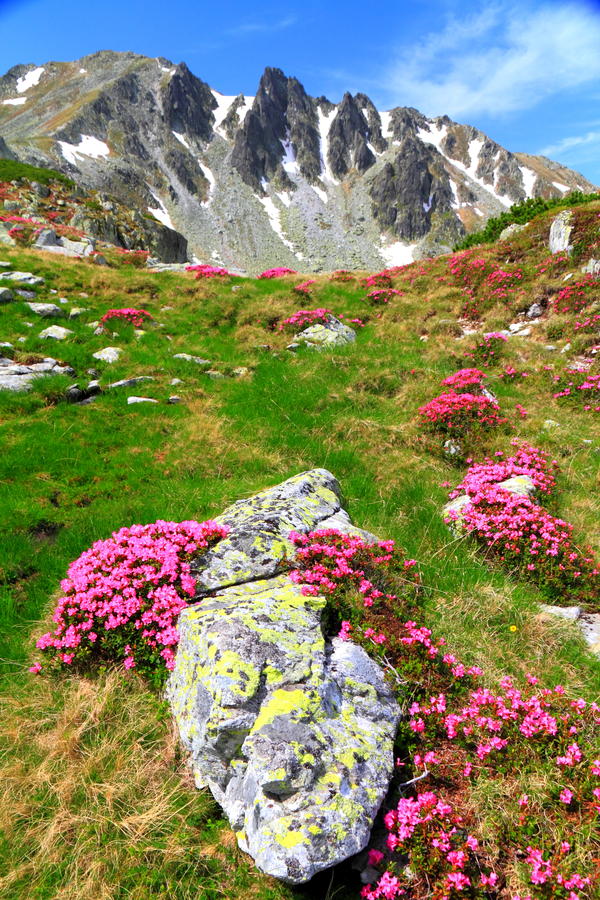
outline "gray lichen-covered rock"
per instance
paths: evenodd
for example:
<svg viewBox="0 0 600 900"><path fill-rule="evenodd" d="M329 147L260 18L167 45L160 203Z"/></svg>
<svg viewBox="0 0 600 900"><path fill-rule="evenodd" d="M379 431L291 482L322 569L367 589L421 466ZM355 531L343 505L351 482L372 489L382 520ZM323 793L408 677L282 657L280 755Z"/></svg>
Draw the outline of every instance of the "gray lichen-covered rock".
<svg viewBox="0 0 600 900"><path fill-rule="evenodd" d="M375 815L387 791L393 768L393 745L400 710L380 667L357 644L324 637L321 618L327 602L323 596L304 596L301 585L293 583L281 567L295 554L288 532L330 528L376 540L373 536L354 527L341 504L339 484L329 471L316 468L231 506L216 521L229 527L229 535L195 563L199 592L211 595L182 611L178 624L180 636L175 665L166 692L198 787L208 786L228 817L241 848L251 854L262 871L293 884L307 881L317 872L361 851L367 844Z"/></svg>
<svg viewBox="0 0 600 900"><path fill-rule="evenodd" d="M46 375L72 374L73 370L69 367L61 366L54 358L46 357L42 362L26 365L15 363L10 359L0 356L0 390L8 390L14 392L23 392L29 390L33 381L37 378Z"/></svg>
<svg viewBox="0 0 600 900"><path fill-rule="evenodd" d="M215 520L229 528L229 534L197 564L192 566L196 579L198 596L226 586L272 576L280 571L285 561L294 556L294 547L288 537L291 531L306 533L320 527L322 522L341 510L341 489L335 477L325 469L316 469L297 475L274 487L235 503Z"/></svg>
<svg viewBox="0 0 600 900"><path fill-rule="evenodd" d="M386 793L393 768L393 743L400 710L377 664L359 646L337 639L327 643L321 629L322 597L306 596L284 575L272 579L231 587L183 611L179 622L180 640L175 667L166 690L199 788L207 785L227 814L241 848L251 854L262 871L293 884L307 881L316 873L360 851L368 841L373 820Z"/></svg>
<svg viewBox="0 0 600 900"><path fill-rule="evenodd" d="M328 315L326 323L318 323L310 326L294 336L294 345L303 344L309 347L320 349L327 349L332 347L341 346L354 342L356 339L356 334L354 330L340 321L335 316Z"/></svg>
<svg viewBox="0 0 600 900"><path fill-rule="evenodd" d="M573 216L572 210L563 210L556 216L551 225L549 237L549 248L551 253L554 254L561 252L565 252L570 256L572 249L570 242L571 235L573 228L572 220Z"/></svg>

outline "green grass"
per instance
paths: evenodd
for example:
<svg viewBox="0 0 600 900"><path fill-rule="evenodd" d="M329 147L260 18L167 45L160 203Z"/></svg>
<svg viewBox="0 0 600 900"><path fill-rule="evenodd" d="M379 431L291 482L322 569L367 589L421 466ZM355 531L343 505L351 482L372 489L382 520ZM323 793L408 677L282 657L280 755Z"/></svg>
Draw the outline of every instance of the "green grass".
<svg viewBox="0 0 600 900"><path fill-rule="evenodd" d="M76 370L76 378L40 379L29 394L0 393L0 618L4 732L3 866L0 870L0 898L214 898L278 900L309 897L357 898L357 877L343 866L302 891L261 876L241 853L209 795L191 788L161 700L140 682L110 671L53 680L28 675L35 636L47 629L54 599L69 563L94 542L121 526L163 519L208 519L232 502L313 466L327 467L338 477L354 522L384 537L396 539L419 564L425 584L422 618L466 662L483 666L488 684L532 670L545 684L566 683L573 692L597 699L600 686L600 662L588 653L575 630L539 616L540 591L487 563L468 539L454 539L439 516L448 494L442 482L458 483L465 469L444 459L440 446L420 434L416 409L440 391L440 380L464 364L470 339L434 334L437 320L456 320L459 301L456 289L435 280L445 272L445 259L432 262L427 275L399 286L407 293L382 311L366 307L360 282L332 283L319 277L313 300L293 296L289 282L239 279L203 284L187 276L122 268L115 270L11 248L0 252L17 269L43 274L46 284L35 291L44 301L63 296L88 312L63 323L75 333L65 342L43 342L37 335L47 324L20 302L0 306L0 339L12 341L17 360L50 354ZM555 508L600 550L594 492L600 473L600 447L597 419L554 401L543 365L565 366L566 357L543 350L551 317L528 340L512 339L504 361L531 373L530 378L507 382L491 369L490 385L513 422L513 430L475 439L464 450L475 456L509 447L513 435L549 450L562 463L561 491ZM303 306L321 306L369 320L353 346L329 353L286 352L287 337L266 324ZM118 306L144 307L159 322L138 339L131 331L97 337L88 324ZM89 368L98 371L102 385L134 375L151 374L155 381L104 393L90 406L72 406L62 399L65 386L75 380L85 385ZM513 252L525 269L530 293L560 281L534 275L534 265L547 255L541 237L550 222L547 218L513 243ZM172 358L177 351L202 356L223 373L246 365L249 377L210 380L197 365ZM508 324L514 314L500 304L488 311L484 330ZM94 360L91 353L110 344L124 348L120 360L111 366ZM127 407L129 393L157 398L160 405ZM513 415L516 402L528 408L527 420ZM172 392L183 397L182 405L165 404ZM543 430L548 417L560 422L560 429Z"/></svg>
<svg viewBox="0 0 600 900"><path fill-rule="evenodd" d="M23 178L31 181L35 181L47 185L55 182L59 182L68 187L75 187L75 183L65 175L52 169L37 167L21 162L5 159L0 159L0 181L11 181Z"/></svg>

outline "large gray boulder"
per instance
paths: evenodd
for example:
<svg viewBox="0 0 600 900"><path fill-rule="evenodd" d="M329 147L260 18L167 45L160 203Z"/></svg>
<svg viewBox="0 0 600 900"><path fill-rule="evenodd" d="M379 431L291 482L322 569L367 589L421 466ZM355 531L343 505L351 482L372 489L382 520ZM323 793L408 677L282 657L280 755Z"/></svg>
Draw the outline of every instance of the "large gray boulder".
<svg viewBox="0 0 600 900"><path fill-rule="evenodd" d="M549 248L551 253L554 254L561 252L565 252L570 256L572 251L571 236L573 228L573 214L571 210L563 210L556 216L551 225L549 236Z"/></svg>
<svg viewBox="0 0 600 900"><path fill-rule="evenodd" d="M294 885L362 850L368 842L373 820L387 791L393 768L393 745L400 709L380 667L357 644L324 638L321 619L327 602L323 596L308 596L281 571L294 552L288 532L330 527L355 531L341 505L339 484L327 470L312 470L229 508L217 521L229 524L230 534L196 564L200 590L212 594L184 610L179 619L180 639L174 669L168 680L167 696L198 787L208 786L229 819L241 849L251 854L261 870Z"/></svg>

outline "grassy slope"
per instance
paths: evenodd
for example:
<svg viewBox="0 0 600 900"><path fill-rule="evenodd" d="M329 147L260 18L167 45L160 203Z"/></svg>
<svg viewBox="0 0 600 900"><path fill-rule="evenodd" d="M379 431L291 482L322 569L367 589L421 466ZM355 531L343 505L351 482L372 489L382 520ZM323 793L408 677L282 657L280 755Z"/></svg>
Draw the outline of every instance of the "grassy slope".
<svg viewBox="0 0 600 900"><path fill-rule="evenodd" d="M313 466L326 466L340 479L354 521L380 535L397 539L419 562L427 588L422 617L466 662L482 665L492 685L503 675L532 671L548 684L561 680L585 697L598 698L600 663L587 653L575 630L540 616L538 590L488 566L468 541L453 539L438 516L447 494L443 481L458 482L463 472L422 439L416 419L417 407L440 391L440 379L462 365L469 340L451 336L461 299L455 287L436 279L446 274L445 258L427 264L427 274L399 285L406 293L381 313L366 306L360 282L336 283L320 277L311 302L293 295L289 283L242 280L201 284L186 276L96 266L8 248L0 253L16 268L45 275L39 298L50 299L49 288L90 311L67 325L76 333L68 342L50 344L36 338L43 325L20 302L0 307L0 339L14 342L22 359L47 352L74 366L82 384L88 367L98 368L103 384L132 375L152 374L156 381L104 394L92 405L74 408L59 399L69 378L41 379L30 394L0 393L2 534L0 576L6 790L0 808L6 862L0 868L0 897L63 898L227 898L357 897L357 884L343 868L302 893L261 876L239 852L209 795L191 790L161 701L136 680L125 682L113 672L53 682L27 674L34 636L45 628L57 588L69 562L94 541L122 525L164 519L208 518L232 501ZM600 465L598 427L591 415L553 402L545 364L565 366L566 356L544 350L547 330L563 320L550 316L526 339L513 338L505 360L531 376L507 382L492 371L491 385L515 428L472 448L474 453L507 448L515 433L550 451L563 465L558 511L600 550L594 494ZM322 354L285 352L286 340L264 324L303 306L327 306L338 312L371 317L352 348ZM543 245L551 216L537 220L508 247L490 247L480 255L521 263L529 302L558 289L564 275L535 274L533 266L547 255ZM137 340L130 334L113 339L94 335L86 323L117 306L144 306L163 324ZM211 380L192 364L171 358L178 351L207 357L224 372L240 364L252 367L250 378ZM163 400L175 391L185 399L181 406L126 406L130 392ZM92 360L92 352L108 344L125 347L120 362L111 366ZM506 325L515 317L503 304L488 309L485 330ZM530 412L526 420L514 415L516 402ZM560 422L560 428L543 430L547 417ZM585 211L597 219L599 205Z"/></svg>

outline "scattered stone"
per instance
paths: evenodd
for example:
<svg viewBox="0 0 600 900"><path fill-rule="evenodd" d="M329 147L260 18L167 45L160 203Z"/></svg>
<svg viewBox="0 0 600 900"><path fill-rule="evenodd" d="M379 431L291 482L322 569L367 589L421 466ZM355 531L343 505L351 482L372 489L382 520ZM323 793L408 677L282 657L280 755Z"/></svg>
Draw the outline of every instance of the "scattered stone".
<svg viewBox="0 0 600 900"><path fill-rule="evenodd" d="M0 261L0 269L9 269L12 267L12 263L8 261Z"/></svg>
<svg viewBox="0 0 600 900"><path fill-rule="evenodd" d="M195 356L185 353L179 353L174 355L173 359L174 358L196 363L198 365L207 366L211 366L211 361Z"/></svg>
<svg viewBox="0 0 600 900"><path fill-rule="evenodd" d="M14 296L12 291L7 288L0 288L0 304L8 303L14 300Z"/></svg>
<svg viewBox="0 0 600 900"><path fill-rule="evenodd" d="M111 364L117 362L122 352L122 348L112 347L106 347L92 354L93 358Z"/></svg>
<svg viewBox="0 0 600 900"><path fill-rule="evenodd" d="M210 378L215 380L224 379L225 375L221 372L217 370L209 369L203 373Z"/></svg>
<svg viewBox="0 0 600 900"><path fill-rule="evenodd" d="M558 350L558 348L556 345L548 344L549 345L544 345L544 350L548 351L549 352L553 352Z"/></svg>
<svg viewBox="0 0 600 900"><path fill-rule="evenodd" d="M572 272L565 274L562 280L565 282L570 280L574 277L574 273Z"/></svg>
<svg viewBox="0 0 600 900"><path fill-rule="evenodd" d="M41 231L36 240L34 246L47 252L56 253L70 257L88 257L94 252L95 244L91 238L86 238L83 240L75 241L68 238L58 236L54 230L48 228Z"/></svg>
<svg viewBox="0 0 600 900"><path fill-rule="evenodd" d="M137 385L137 384L154 380L153 376L137 376L115 382L108 385L108 389L114 389L124 387L129 387Z"/></svg>
<svg viewBox="0 0 600 900"><path fill-rule="evenodd" d="M92 256L92 262L97 265L106 267L109 265L107 260L101 253L95 252Z"/></svg>
<svg viewBox="0 0 600 900"><path fill-rule="evenodd" d="M72 331L64 327L55 325L49 327L40 333L39 337L43 339L64 340L74 333Z"/></svg>
<svg viewBox="0 0 600 900"><path fill-rule="evenodd" d="M169 381L170 386L176 386L183 383L183 380L178 378L174 378Z"/></svg>
<svg viewBox="0 0 600 900"><path fill-rule="evenodd" d="M549 249L552 254L565 252L570 256L573 248L570 242L571 235L573 228L573 214L571 210L563 210L556 216L551 225L549 236Z"/></svg>
<svg viewBox="0 0 600 900"><path fill-rule="evenodd" d="M454 458L462 456L462 448L460 444L452 439L445 440L443 447L443 451L444 455L448 458Z"/></svg>
<svg viewBox="0 0 600 900"><path fill-rule="evenodd" d="M542 306L537 303L533 303L529 308L526 313L526 317L529 319L534 319L538 318L542 316L544 311Z"/></svg>
<svg viewBox="0 0 600 900"><path fill-rule="evenodd" d="M43 318L48 318L63 317L65 312L61 308L54 304L49 303L29 302L25 305L27 305L31 311Z"/></svg>
<svg viewBox="0 0 600 900"><path fill-rule="evenodd" d="M167 305L162 307L161 306L161 311L168 311L173 310L173 307L169 305Z"/></svg>
<svg viewBox="0 0 600 900"><path fill-rule="evenodd" d="M21 392L29 390L34 379L47 375L68 374L73 374L73 370L69 367L61 366L53 357L46 357L43 362L27 365L15 363L10 359L0 357L0 390L7 390L15 392Z"/></svg>
<svg viewBox="0 0 600 900"><path fill-rule="evenodd" d="M513 223L502 230L498 237L498 241L504 241L517 234L526 228L526 225L524 224Z"/></svg>
<svg viewBox="0 0 600 900"><path fill-rule="evenodd" d="M310 326L294 336L294 345L303 344L308 347L319 349L328 349L332 347L345 345L356 341L356 332L351 328L332 315L328 315L326 323L318 323ZM287 349L292 348L292 343Z"/></svg>
<svg viewBox="0 0 600 900"><path fill-rule="evenodd" d="M232 375L235 377L244 377L250 374L250 369L247 367L237 367L232 370Z"/></svg>
<svg viewBox="0 0 600 900"><path fill-rule="evenodd" d="M524 323L513 323L509 325L509 331L511 335L516 336L523 337L531 335L531 328Z"/></svg>
<svg viewBox="0 0 600 900"><path fill-rule="evenodd" d="M37 296L35 292L17 289L15 292L17 296L24 300L34 300Z"/></svg>
<svg viewBox="0 0 600 900"><path fill-rule="evenodd" d="M41 285L44 283L44 279L31 273L22 272L16 271L18 272L0 272L0 281L5 282L11 282L33 286Z"/></svg>
<svg viewBox="0 0 600 900"><path fill-rule="evenodd" d="M69 312L69 319L73 319L78 318L84 313L89 311L88 308L82 307L73 307Z"/></svg>
<svg viewBox="0 0 600 900"><path fill-rule="evenodd" d="M581 271L584 273L590 274L594 276L600 275L600 260L592 258L582 267Z"/></svg>
<svg viewBox="0 0 600 900"><path fill-rule="evenodd" d="M327 525L328 519L342 512L338 482L325 470L312 470L230 507L216 520L231 527L230 534L196 563L202 590L212 595L182 612L178 624L180 639L174 670L169 677L167 694L198 787L208 786L228 817L241 848L252 856L261 870L294 885L308 881L314 874L360 852L368 842L373 821L388 787L393 767L393 743L400 710L379 666L358 646L350 641L324 639L321 619L327 600L307 595L282 572L286 558L293 558L294 548L286 539L291 528L304 532Z"/></svg>
<svg viewBox="0 0 600 900"><path fill-rule="evenodd" d="M571 349L571 343L569 342L567 342L561 350L561 354L563 354L569 352Z"/></svg>
<svg viewBox="0 0 600 900"><path fill-rule="evenodd" d="M578 620L581 614L581 608L577 606L569 607L564 607L542 604L540 604L540 608L545 614L558 617L570 621L574 622Z"/></svg>
<svg viewBox="0 0 600 900"><path fill-rule="evenodd" d="M177 395L172 395L168 398L167 403L170 404L175 405L180 403L183 402L181 397Z"/></svg>
<svg viewBox="0 0 600 900"><path fill-rule="evenodd" d="M578 625L592 653L600 657L600 614L596 613L583 613L578 621Z"/></svg>
<svg viewBox="0 0 600 900"><path fill-rule="evenodd" d="M145 397L133 396L129 396L127 399L127 404L131 405L143 403L148 403L157 404L158 400L150 398Z"/></svg>

